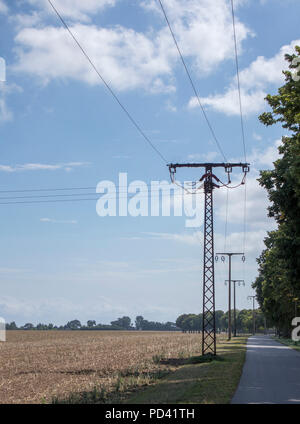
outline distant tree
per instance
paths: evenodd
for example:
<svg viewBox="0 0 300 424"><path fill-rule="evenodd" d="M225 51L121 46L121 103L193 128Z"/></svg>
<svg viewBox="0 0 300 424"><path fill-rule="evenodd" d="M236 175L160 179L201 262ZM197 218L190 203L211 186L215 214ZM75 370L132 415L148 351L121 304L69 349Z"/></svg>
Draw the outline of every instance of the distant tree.
<svg viewBox="0 0 300 424"><path fill-rule="evenodd" d="M131 321L130 317L126 316L121 317L123 318L119 318L115 321L112 321L111 324L112 326L116 326L121 328L127 330L131 329Z"/></svg>
<svg viewBox="0 0 300 424"><path fill-rule="evenodd" d="M37 330L47 330L48 328L48 326L46 324L38 323L36 327Z"/></svg>
<svg viewBox="0 0 300 424"><path fill-rule="evenodd" d="M177 318L176 323L177 328L179 328L183 331L193 332L194 331L201 331L202 327L202 314L197 314L199 315L193 314L182 314Z"/></svg>
<svg viewBox="0 0 300 424"><path fill-rule="evenodd" d="M23 327L24 330L30 330L34 329L34 325L31 323L26 323Z"/></svg>
<svg viewBox="0 0 300 424"><path fill-rule="evenodd" d="M14 321L10 323L7 323L6 326L6 330L17 330L18 328L15 322Z"/></svg>
<svg viewBox="0 0 300 424"><path fill-rule="evenodd" d="M164 326L167 332L168 331L175 331L180 329L176 326L176 323L172 322L166 322L164 325Z"/></svg>
<svg viewBox="0 0 300 424"><path fill-rule="evenodd" d="M196 314L182 314L177 318L176 323L176 328L180 328L181 330L185 332L202 331L202 314L194 315ZM245 309L240 311L236 310L236 318L237 331L245 333L251 333L253 329L253 314L252 309ZM224 312L220 310L215 311L216 331L228 331L228 311ZM264 331L264 315L261 309L255 309L255 315L256 329L260 331ZM231 311L231 315L232 329L234 328L234 322L233 311Z"/></svg>
<svg viewBox="0 0 300 424"><path fill-rule="evenodd" d="M65 328L68 329L74 330L82 328L81 327L81 322L79 320L75 319L75 320L70 321L66 324Z"/></svg>
<svg viewBox="0 0 300 424"><path fill-rule="evenodd" d="M136 330L142 330L142 324L144 320L143 316L136 316L135 322L135 326Z"/></svg>
<svg viewBox="0 0 300 424"><path fill-rule="evenodd" d="M224 312L221 310L216 310L215 313L215 319L216 329L223 331L224 330L222 318L224 316Z"/></svg>
<svg viewBox="0 0 300 424"><path fill-rule="evenodd" d="M96 326L96 321L94 320L88 320L87 322L87 326L88 328L92 328L92 327Z"/></svg>
<svg viewBox="0 0 300 424"><path fill-rule="evenodd" d="M176 326L182 330L183 330L184 332L185 328L184 322L185 320L188 316L188 314L183 314L179 316L176 320Z"/></svg>

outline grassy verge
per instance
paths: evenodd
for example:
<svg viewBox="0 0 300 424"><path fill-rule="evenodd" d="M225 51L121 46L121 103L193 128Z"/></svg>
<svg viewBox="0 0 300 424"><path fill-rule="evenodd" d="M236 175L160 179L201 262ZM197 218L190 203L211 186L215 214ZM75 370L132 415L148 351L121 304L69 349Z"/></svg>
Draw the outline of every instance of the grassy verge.
<svg viewBox="0 0 300 424"><path fill-rule="evenodd" d="M217 357L208 357L197 356L185 357L179 356L175 358L152 357L154 362L159 363L160 369L150 375L142 374L120 376L116 384L109 391L95 386L94 390L70 394L66 399L53 399L52 403L101 404L119 404L123 403L130 404L198 403L211 404L225 404L230 402L239 382L245 358L247 336L234 338L230 342L224 341L217 344Z"/></svg>
<svg viewBox="0 0 300 424"><path fill-rule="evenodd" d="M224 404L229 403L234 394L240 379L245 358L247 337L238 337L231 341L218 344L218 356L208 361L203 361L201 356L192 358L183 365L177 370L158 382L153 386L141 391L127 399L126 403L136 404L191 403L214 404Z"/></svg>
<svg viewBox="0 0 300 424"><path fill-rule="evenodd" d="M292 339L281 338L277 337L273 337L274 339L275 340L296 350L300 351L300 341L297 342L292 340Z"/></svg>
<svg viewBox="0 0 300 424"><path fill-rule="evenodd" d="M167 375L175 369L167 368L165 369L159 369L151 373L147 372L143 373L139 372L125 375L120 374L117 379L115 384L108 388L101 386L95 386L93 390L71 393L66 398L59 397L55 397L52 399L52 403L57 404L122 404L129 397L133 395L137 390L143 389L165 377Z"/></svg>

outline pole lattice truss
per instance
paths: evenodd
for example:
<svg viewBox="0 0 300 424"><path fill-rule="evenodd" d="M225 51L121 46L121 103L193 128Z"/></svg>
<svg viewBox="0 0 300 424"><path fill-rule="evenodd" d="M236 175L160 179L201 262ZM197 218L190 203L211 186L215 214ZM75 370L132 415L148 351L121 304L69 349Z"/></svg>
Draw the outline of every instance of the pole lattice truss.
<svg viewBox="0 0 300 424"><path fill-rule="evenodd" d="M205 197L205 202L204 237L204 256L203 279L203 316L202 339L202 355L209 353L216 354L216 341L215 318L215 298L214 275L214 243L213 220L213 192L212 169L207 167L204 185Z"/></svg>

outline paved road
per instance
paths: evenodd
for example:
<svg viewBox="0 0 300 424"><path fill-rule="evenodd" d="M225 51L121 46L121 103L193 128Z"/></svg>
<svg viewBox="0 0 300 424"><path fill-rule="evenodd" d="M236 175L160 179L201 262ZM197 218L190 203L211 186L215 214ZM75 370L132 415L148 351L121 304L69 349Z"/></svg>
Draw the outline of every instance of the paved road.
<svg viewBox="0 0 300 424"><path fill-rule="evenodd" d="M236 392L231 402L233 404L267 403L272 404L300 404L300 353L275 341L268 336L253 336L248 339L246 358L241 379Z"/></svg>

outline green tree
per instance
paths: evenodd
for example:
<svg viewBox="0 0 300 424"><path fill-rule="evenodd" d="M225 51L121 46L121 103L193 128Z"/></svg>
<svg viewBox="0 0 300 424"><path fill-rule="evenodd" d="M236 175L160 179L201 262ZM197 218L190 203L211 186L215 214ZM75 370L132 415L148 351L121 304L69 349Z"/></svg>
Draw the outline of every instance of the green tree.
<svg viewBox="0 0 300 424"><path fill-rule="evenodd" d="M135 326L136 330L142 330L143 324L144 319L143 316L136 316L135 322Z"/></svg>
<svg viewBox="0 0 300 424"><path fill-rule="evenodd" d="M75 320L70 321L66 324L65 328L67 329L76 330L81 328L81 322L79 320L75 319Z"/></svg>
<svg viewBox="0 0 300 424"><path fill-rule="evenodd" d="M119 318L115 321L112 321L111 324L112 326L116 326L121 328L127 330L131 329L131 321L130 317L126 316L121 317L123 318Z"/></svg>
<svg viewBox="0 0 300 424"><path fill-rule="evenodd" d="M23 327L24 330L30 330L34 329L34 325L31 323L26 323Z"/></svg>
<svg viewBox="0 0 300 424"><path fill-rule="evenodd" d="M183 314L179 316L176 320L176 326L182 330L183 331L187 330L186 329L184 324L185 319L188 317L188 314Z"/></svg>
<svg viewBox="0 0 300 424"><path fill-rule="evenodd" d="M216 329L219 330L223 330L223 327L222 318L224 314L225 313L221 310L216 310L215 313L215 321Z"/></svg>
<svg viewBox="0 0 300 424"><path fill-rule="evenodd" d="M7 323L6 325L6 329L9 330L17 330L18 328L15 322L14 321L10 323Z"/></svg>
<svg viewBox="0 0 300 424"><path fill-rule="evenodd" d="M278 149L281 156L274 164L274 169L267 171L261 171L259 181L261 186L267 190L270 203L268 210L268 215L276 220L279 229L269 232L265 242L266 248L258 258L259 274L253 286L256 290L259 303L269 322L275 325L284 336L290 336L291 322L295 312L295 299L300 297L300 80L294 78L296 66L294 62L295 57L300 59L300 47L296 47L296 54L284 56L289 63L290 71L284 71L285 83L278 91L276 95L269 95L265 98L273 111L264 113L259 118L262 123L267 126L281 123L282 127L287 130L288 135L282 137L282 144Z"/></svg>

